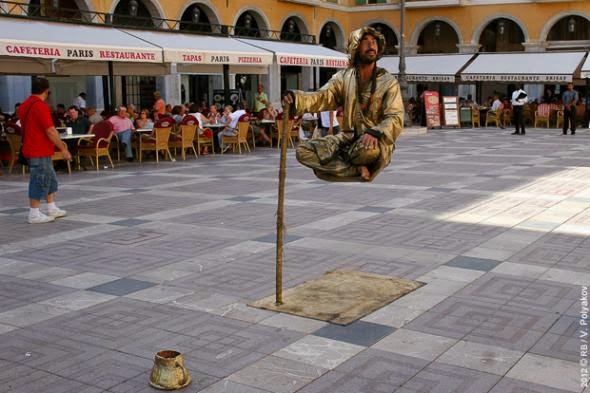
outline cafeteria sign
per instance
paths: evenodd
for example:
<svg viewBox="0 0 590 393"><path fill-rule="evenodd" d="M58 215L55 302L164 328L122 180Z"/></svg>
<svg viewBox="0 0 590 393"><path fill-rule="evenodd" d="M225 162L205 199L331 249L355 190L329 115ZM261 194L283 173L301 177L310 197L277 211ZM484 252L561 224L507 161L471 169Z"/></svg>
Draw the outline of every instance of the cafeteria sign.
<svg viewBox="0 0 590 393"><path fill-rule="evenodd" d="M161 53L159 50L153 51L147 51L123 49L101 49L89 47L71 46L48 46L28 44L23 44L7 43L0 46L0 55L8 56L29 57L49 58L56 59L70 59L77 60L81 59L92 60L126 61L149 62L161 62Z"/></svg>
<svg viewBox="0 0 590 393"><path fill-rule="evenodd" d="M346 68L348 65L348 59L341 59L314 57L297 56L287 55L277 55L277 60L279 65L291 66L289 65L299 66L322 67L335 68Z"/></svg>
<svg viewBox="0 0 590 393"><path fill-rule="evenodd" d="M461 74L461 79L464 81L486 81L509 82L572 82L572 75L546 74L474 74Z"/></svg>

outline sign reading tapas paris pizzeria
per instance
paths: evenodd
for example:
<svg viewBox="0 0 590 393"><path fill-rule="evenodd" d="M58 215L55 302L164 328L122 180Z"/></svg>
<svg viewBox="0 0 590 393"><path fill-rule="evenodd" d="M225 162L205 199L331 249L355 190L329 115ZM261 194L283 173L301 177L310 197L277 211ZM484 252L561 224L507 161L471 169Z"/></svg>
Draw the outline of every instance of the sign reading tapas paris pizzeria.
<svg viewBox="0 0 590 393"><path fill-rule="evenodd" d="M461 74L461 81L476 81L509 82L571 82L573 77L571 74L567 75L561 74Z"/></svg>
<svg viewBox="0 0 590 393"><path fill-rule="evenodd" d="M26 44L9 44L3 43L0 47L0 55L7 56L48 58L57 59L86 60L127 61L125 62L162 62L161 50L157 49L152 51L148 50L123 49L111 48L96 48L65 46L50 46Z"/></svg>
<svg viewBox="0 0 590 393"><path fill-rule="evenodd" d="M329 68L346 68L348 65L348 60L343 58L343 59L332 58L310 57L305 56L283 55L277 55L277 61L279 65L292 66L324 67Z"/></svg>
<svg viewBox="0 0 590 393"><path fill-rule="evenodd" d="M219 64L242 65L267 65L272 63L272 54L265 55L255 54L236 54L232 53L222 54L215 54L199 52L169 51L165 49L164 54L164 58L166 62L170 62L196 64Z"/></svg>

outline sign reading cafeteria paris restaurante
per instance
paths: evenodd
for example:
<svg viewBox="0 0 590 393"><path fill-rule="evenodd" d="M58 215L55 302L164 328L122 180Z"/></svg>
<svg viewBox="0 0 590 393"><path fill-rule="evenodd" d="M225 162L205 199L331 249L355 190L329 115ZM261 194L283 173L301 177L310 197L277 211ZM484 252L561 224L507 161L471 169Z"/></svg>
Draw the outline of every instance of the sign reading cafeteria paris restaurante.
<svg viewBox="0 0 590 393"><path fill-rule="evenodd" d="M123 49L109 48L95 48L81 47L59 46L48 46L28 44L21 44L3 43L0 47L0 55L24 57L34 57L64 59L88 60L122 61L135 62L162 62L161 50L150 51L146 50Z"/></svg>
<svg viewBox="0 0 590 393"><path fill-rule="evenodd" d="M322 58L316 57L294 56L292 55L277 55L277 60L279 65L307 66L312 67L344 68L348 67L348 60L346 59Z"/></svg>

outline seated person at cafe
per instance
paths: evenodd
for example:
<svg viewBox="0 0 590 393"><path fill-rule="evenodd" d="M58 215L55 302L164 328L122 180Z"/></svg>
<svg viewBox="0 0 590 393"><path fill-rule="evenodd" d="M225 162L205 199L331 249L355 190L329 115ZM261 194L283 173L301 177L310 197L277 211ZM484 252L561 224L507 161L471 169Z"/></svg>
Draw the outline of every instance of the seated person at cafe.
<svg viewBox="0 0 590 393"><path fill-rule="evenodd" d="M177 125L181 123L184 116L184 106L180 105L176 105L172 108L171 113L172 117Z"/></svg>
<svg viewBox="0 0 590 393"><path fill-rule="evenodd" d="M135 122L136 129L153 129L154 127L154 123L152 120L149 116L149 111L145 108L140 111L139 116L135 121Z"/></svg>
<svg viewBox="0 0 590 393"><path fill-rule="evenodd" d="M86 108L86 116L90 122L92 124L96 124L103 120L102 116L101 115L97 113L97 109L93 106L90 106Z"/></svg>
<svg viewBox="0 0 590 393"><path fill-rule="evenodd" d="M270 144L271 143L271 139L268 135L265 130L265 125L259 121L263 120L270 121L275 121L278 113L273 107L272 103L268 103L265 108L261 110L258 114L258 120L256 124L252 124L252 129L255 135L259 140L261 139L266 142Z"/></svg>
<svg viewBox="0 0 590 393"><path fill-rule="evenodd" d="M215 104L211 104L209 108L209 113L207 116L207 123L210 124L217 124L219 123L221 118L221 114L217 111L217 107Z"/></svg>
<svg viewBox="0 0 590 393"><path fill-rule="evenodd" d="M125 106L120 106L118 109L117 115L112 116L107 120L113 125L113 129L119 140L119 141L125 145L125 152L126 158L129 162L133 161L133 155L131 142L132 134L135 128L131 120L127 116L127 110Z"/></svg>
<svg viewBox="0 0 590 393"><path fill-rule="evenodd" d="M205 127L205 123L209 123L208 118L201 113L201 106L194 103L189 106L187 116L192 116L197 119L198 125L197 131L198 135L207 137L211 139L213 134L211 129ZM200 154L205 155L209 154L207 146L203 146L202 150L201 150Z"/></svg>
<svg viewBox="0 0 590 393"><path fill-rule="evenodd" d="M66 127L71 127L73 134L84 134L88 133L92 126L91 122L85 117L80 115L80 112L77 106L69 106L67 116L65 124Z"/></svg>
<svg viewBox="0 0 590 393"><path fill-rule="evenodd" d="M55 127L61 127L65 126L66 116L67 116L66 109L64 104L57 104L56 109L52 114L52 117Z"/></svg>
<svg viewBox="0 0 590 393"><path fill-rule="evenodd" d="M224 124L223 130L217 134L219 145L223 152L227 151L229 149L229 145L225 146L222 145L222 136L236 136L238 132L237 128L237 124L240 117L247 112L244 110L238 110L232 113L233 109L230 105L226 105L222 116L219 123Z"/></svg>
<svg viewBox="0 0 590 393"><path fill-rule="evenodd" d="M491 105L491 109L489 109L493 112L497 112L498 110L502 110L503 105L501 101L500 100L498 95L495 95L493 101Z"/></svg>

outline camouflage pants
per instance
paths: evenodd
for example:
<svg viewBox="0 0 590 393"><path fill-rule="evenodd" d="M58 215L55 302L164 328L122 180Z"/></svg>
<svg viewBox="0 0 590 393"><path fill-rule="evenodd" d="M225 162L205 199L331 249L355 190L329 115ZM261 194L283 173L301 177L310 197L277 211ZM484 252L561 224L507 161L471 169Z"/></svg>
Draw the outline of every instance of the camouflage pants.
<svg viewBox="0 0 590 393"><path fill-rule="evenodd" d="M331 135L320 139L306 141L299 144L297 148L296 155L297 160L303 165L313 169L316 174L320 175L324 174L333 177L354 178L360 175L360 166L365 166L369 167L376 162L380 154L379 148L371 149L365 149L360 143L360 139L352 142Z"/></svg>

